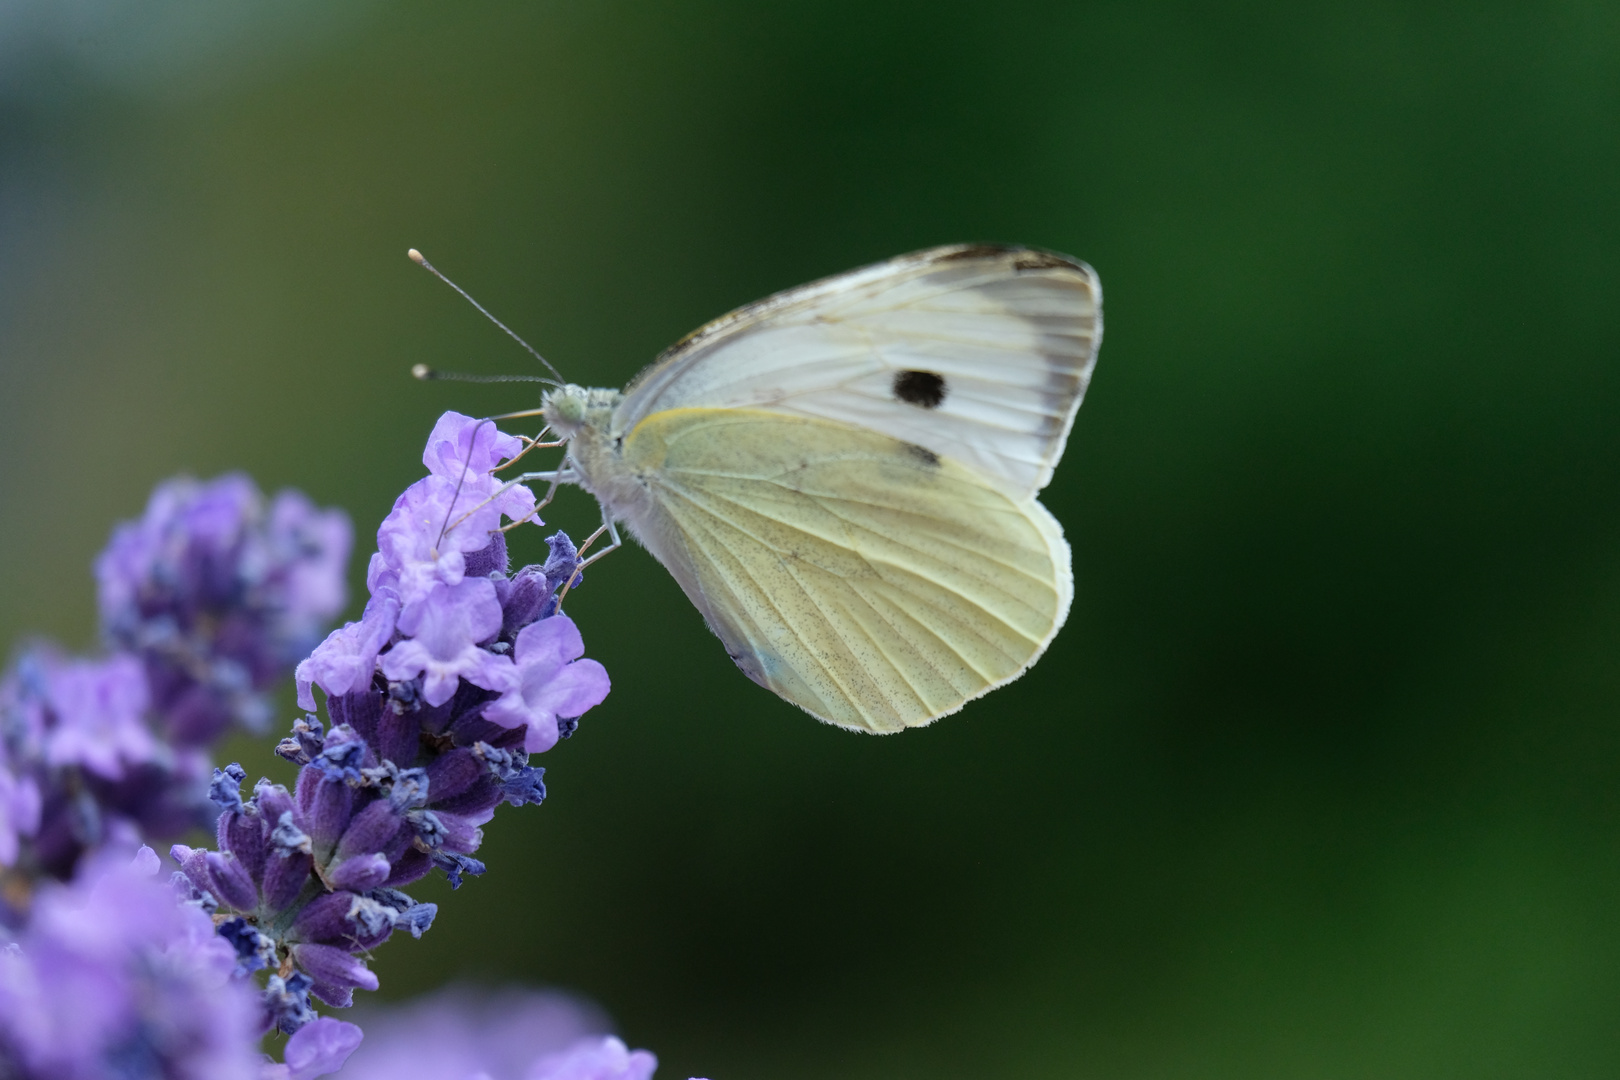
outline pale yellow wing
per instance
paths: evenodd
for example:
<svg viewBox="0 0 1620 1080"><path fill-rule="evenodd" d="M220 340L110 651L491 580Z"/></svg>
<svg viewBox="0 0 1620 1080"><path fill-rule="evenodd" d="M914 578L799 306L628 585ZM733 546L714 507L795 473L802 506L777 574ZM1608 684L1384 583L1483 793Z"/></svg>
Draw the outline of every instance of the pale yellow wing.
<svg viewBox="0 0 1620 1080"><path fill-rule="evenodd" d="M640 539L669 568L746 675L823 720L853 729L888 733L927 723L1023 673L1043 651L1066 617L1072 593L1069 551L1058 524L1033 497L1007 494L981 475L919 446L852 425L757 410L693 408L662 411L644 418L624 439L622 463L651 496L628 521Z"/></svg>

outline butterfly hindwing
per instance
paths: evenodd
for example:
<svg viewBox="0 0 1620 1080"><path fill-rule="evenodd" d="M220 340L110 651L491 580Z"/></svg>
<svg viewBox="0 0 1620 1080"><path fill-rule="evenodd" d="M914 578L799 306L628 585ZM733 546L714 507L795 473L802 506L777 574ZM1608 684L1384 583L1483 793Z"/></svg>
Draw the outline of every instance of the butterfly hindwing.
<svg viewBox="0 0 1620 1080"><path fill-rule="evenodd" d="M1031 498L1017 495L927 448L866 428L821 419L741 408L682 408L657 412L642 419L624 438L622 464L651 495L628 523L675 576L742 669L757 681L820 718L847 727L883 733L924 724L1022 673L1038 657L1065 618L1072 592L1068 548L1054 519Z"/></svg>

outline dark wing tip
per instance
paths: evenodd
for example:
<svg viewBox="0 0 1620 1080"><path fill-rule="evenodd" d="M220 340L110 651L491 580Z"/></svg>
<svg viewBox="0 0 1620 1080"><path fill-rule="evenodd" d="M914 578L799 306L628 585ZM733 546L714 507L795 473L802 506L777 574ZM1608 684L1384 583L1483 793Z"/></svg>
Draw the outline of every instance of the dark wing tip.
<svg viewBox="0 0 1620 1080"><path fill-rule="evenodd" d="M1091 274L1090 268L1080 260L1060 253L1018 245L982 243L945 246L918 253L931 263L946 263L964 261L1008 260L1015 271L1029 271L1062 268Z"/></svg>

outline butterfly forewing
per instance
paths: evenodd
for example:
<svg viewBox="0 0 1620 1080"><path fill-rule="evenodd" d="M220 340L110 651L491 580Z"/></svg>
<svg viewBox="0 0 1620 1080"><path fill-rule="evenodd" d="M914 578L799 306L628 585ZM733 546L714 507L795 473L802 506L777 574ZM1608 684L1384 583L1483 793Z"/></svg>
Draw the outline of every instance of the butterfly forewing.
<svg viewBox="0 0 1620 1080"><path fill-rule="evenodd" d="M1018 495L1032 495L1048 482L1089 379L1101 333L1100 285L1090 267L1066 257L1021 248L958 246L921 252L779 294L717 320L672 349L630 386L613 422L619 436L657 412L678 408L749 408L857 425L954 460Z"/></svg>
<svg viewBox="0 0 1620 1080"><path fill-rule="evenodd" d="M652 495L629 523L672 572L741 668L757 681L826 721L879 733L924 724L1020 674L1042 651L1066 616L1072 590L1068 548L1055 521L1037 504L920 445L845 423L735 407L666 409L646 417L627 435L621 461Z"/></svg>

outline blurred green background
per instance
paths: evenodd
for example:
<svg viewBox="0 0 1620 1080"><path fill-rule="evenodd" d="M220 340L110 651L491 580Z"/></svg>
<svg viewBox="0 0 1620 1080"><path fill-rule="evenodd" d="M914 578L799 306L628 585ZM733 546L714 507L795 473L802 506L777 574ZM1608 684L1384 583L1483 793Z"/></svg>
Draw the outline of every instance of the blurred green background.
<svg viewBox="0 0 1620 1080"><path fill-rule="evenodd" d="M599 999L669 1078L1081 1078L1612 1077L1620 1068L1620 203L1620 6L1581 2L1414 5L955 2L318 4L13 0L0 10L0 609L7 638L38 630L84 646L94 633L89 559L162 476L246 468L265 486L297 485L357 520L356 596L372 530L407 482L438 411L496 412L533 402L529 389L414 384L412 363L509 373L532 363L403 255L416 245L580 382L620 386L663 346L710 317L780 288L937 242L1004 239L1078 254L1106 283L1108 330L1098 374L1046 501L1074 541L1078 592L1071 622L1029 676L933 728L878 740L820 726L740 677L666 574L640 550L614 556L570 605L616 689L545 762L552 796L543 808L503 813L488 830L489 875L448 896L427 939L391 943L376 956L387 998L466 978L568 986ZM573 496L551 522L588 532L594 510Z"/></svg>

